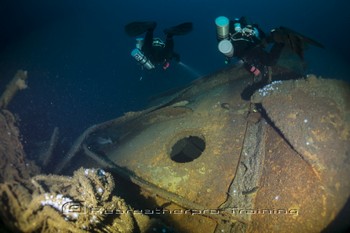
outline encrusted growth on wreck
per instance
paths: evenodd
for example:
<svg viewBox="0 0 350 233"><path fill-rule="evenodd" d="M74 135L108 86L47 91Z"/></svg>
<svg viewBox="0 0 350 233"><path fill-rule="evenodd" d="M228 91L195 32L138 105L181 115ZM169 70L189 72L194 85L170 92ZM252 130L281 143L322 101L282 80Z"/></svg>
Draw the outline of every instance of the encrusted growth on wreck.
<svg viewBox="0 0 350 233"><path fill-rule="evenodd" d="M115 187L112 175L102 169L88 169L81 168L73 173L73 177L67 176L40 174L39 168L31 161L27 159L19 138L19 131L16 125L15 117L8 110L0 109L0 202L0 216L11 232L82 232L90 231L97 232L133 232L135 228L145 231L151 222L147 216L140 214L135 215L131 208L121 198L114 195L113 191ZM6 102L2 102L1 108L5 107L11 99L5 98ZM56 137L54 132L51 142L55 141ZM51 156L52 150L49 151L47 156Z"/></svg>

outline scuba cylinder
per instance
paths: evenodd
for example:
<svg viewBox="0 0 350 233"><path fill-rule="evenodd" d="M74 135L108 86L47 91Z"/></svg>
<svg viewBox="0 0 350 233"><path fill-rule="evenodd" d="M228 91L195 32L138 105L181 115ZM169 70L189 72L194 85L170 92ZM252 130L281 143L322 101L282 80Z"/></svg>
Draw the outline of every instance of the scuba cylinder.
<svg viewBox="0 0 350 233"><path fill-rule="evenodd" d="M224 16L220 16L215 19L215 22L217 30L217 35L218 39L222 40L223 39L227 39L229 35L229 26L230 22L228 18Z"/></svg>
<svg viewBox="0 0 350 233"><path fill-rule="evenodd" d="M155 68L155 67L149 59L137 48L135 48L131 53L131 54L138 62L140 64L147 69L150 70L154 68Z"/></svg>
<svg viewBox="0 0 350 233"><path fill-rule="evenodd" d="M229 40L225 39L219 42L218 47L219 51L222 53L227 57L232 57L234 52L234 48L232 44Z"/></svg>

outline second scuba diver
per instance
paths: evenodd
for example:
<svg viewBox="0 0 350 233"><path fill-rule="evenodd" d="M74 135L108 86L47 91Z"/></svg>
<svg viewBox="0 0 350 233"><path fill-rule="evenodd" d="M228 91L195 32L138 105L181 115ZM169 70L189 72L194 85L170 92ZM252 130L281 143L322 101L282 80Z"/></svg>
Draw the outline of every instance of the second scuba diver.
<svg viewBox="0 0 350 233"><path fill-rule="evenodd" d="M192 23L188 22L183 23L176 26L165 29L164 32L166 36L166 39L164 43L160 38L154 38L153 33L158 23L151 21L141 21L139 22L131 22L125 26L125 31L129 36L134 37L138 36L146 32L145 38L136 38L136 48L132 50L131 54L138 62L144 68L151 70L156 68L156 66L161 66L165 71L170 65L170 61L173 59L180 63L180 56L174 50L174 43L173 36L181 35L185 35L192 31Z"/></svg>
<svg viewBox="0 0 350 233"><path fill-rule="evenodd" d="M324 49L324 46L318 42L292 30L285 27L281 27L271 30L270 35L266 36L257 24L252 24L244 17L238 18L231 20L223 16L221 16L216 18L215 22L217 27L217 38L219 42L218 47L219 51L225 55L227 63L231 58L235 57L243 61L246 68L255 75L265 74L266 66L272 66L276 64L284 47L288 46L295 53L302 59L304 58L303 52L305 44L310 44ZM266 48L269 44L273 44L269 52Z"/></svg>
<svg viewBox="0 0 350 233"><path fill-rule="evenodd" d="M277 63L282 51L287 46L303 60L304 56L304 50L305 44L310 44L324 49L324 46L318 42L292 30L285 27L281 27L271 30L270 35L266 36L264 32L260 29L258 25L249 23L245 17L238 18L231 20L223 16L219 16L215 21L217 29L218 48L221 53L225 55L227 64L232 58L238 58L243 64L246 69L254 75L254 81L259 80L247 87L242 95L243 99L249 99L255 90L260 88L270 82L268 75L268 67L273 66ZM267 47L272 44L271 48L269 51Z"/></svg>

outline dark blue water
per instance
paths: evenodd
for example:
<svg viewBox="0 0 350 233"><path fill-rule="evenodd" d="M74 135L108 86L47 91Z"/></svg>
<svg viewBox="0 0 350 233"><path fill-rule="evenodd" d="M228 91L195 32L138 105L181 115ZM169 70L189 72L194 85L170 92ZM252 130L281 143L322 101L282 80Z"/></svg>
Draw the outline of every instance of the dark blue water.
<svg viewBox="0 0 350 233"><path fill-rule="evenodd" d="M222 15L232 18L245 15L258 24L266 31L281 25L291 28L323 43L327 49L310 48L306 53L306 58L309 63L309 71L320 75L346 79L347 75L345 67L349 64L350 48L348 2L343 0L323 1L306 0L268 1L222 0L210 1L188 0L167 1L161 0L149 1L131 0L127 1L109 0L100 1L94 0L57 1L29 0L0 0L0 90L2 90L18 68L28 70L29 76L28 83L30 88L19 93L11 103L9 109L18 114L25 144L48 139L55 125L60 128L61 136L71 141L89 126L120 116L126 112L140 110L146 107L149 98L170 89L184 86L198 77L175 63L166 71L142 72L129 53L135 46L135 40L125 35L123 29L124 25L134 20L152 20L158 23L156 34L163 38L162 29L187 21L193 22L194 30L191 34L175 38L175 50L180 53L182 62L204 76L225 67L224 60L217 50L217 45L214 21L216 17Z"/></svg>

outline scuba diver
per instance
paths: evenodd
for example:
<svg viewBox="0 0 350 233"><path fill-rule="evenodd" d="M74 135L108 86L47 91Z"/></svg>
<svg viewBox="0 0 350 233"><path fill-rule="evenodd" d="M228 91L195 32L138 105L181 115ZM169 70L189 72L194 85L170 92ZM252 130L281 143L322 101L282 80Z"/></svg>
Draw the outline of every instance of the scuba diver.
<svg viewBox="0 0 350 233"><path fill-rule="evenodd" d="M255 90L260 88L271 82L268 72L268 67L276 65L284 48L288 47L303 60L304 56L304 48L307 43L324 49L324 46L318 42L292 30L285 27L281 27L271 30L270 35L266 36L266 35L257 24L251 24L245 17L237 18L233 20L230 20L224 16L216 17L215 23L217 28L218 50L225 55L227 64L232 58L238 58L241 64L243 64L246 69L254 75L254 83L246 91L250 93L243 93L242 98L244 94L246 100Z"/></svg>
<svg viewBox="0 0 350 233"><path fill-rule="evenodd" d="M180 63L180 56L174 50L174 43L173 36L181 35L185 35L189 33L193 29L192 23L188 22L183 23L176 26L165 29L164 32L166 36L166 39L164 43L160 38L154 38L153 33L158 23L151 21L142 21L138 22L131 22L125 26L125 30L126 34L132 37L138 36L146 32L145 38L136 38L136 48L132 50L131 54L138 62L144 68L151 70L160 65L165 71L170 65L170 61L173 59Z"/></svg>

